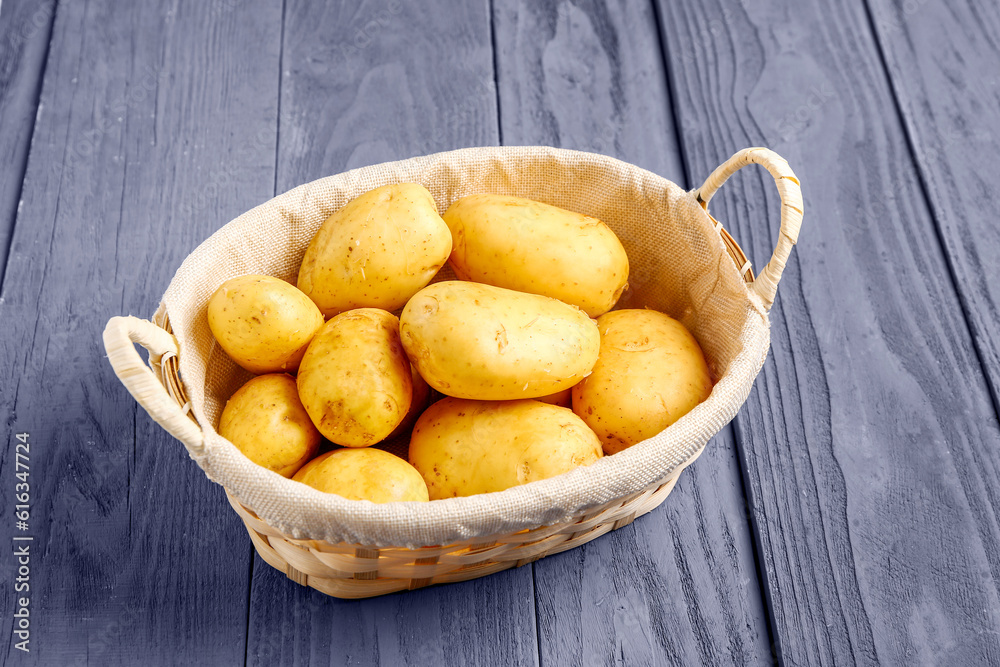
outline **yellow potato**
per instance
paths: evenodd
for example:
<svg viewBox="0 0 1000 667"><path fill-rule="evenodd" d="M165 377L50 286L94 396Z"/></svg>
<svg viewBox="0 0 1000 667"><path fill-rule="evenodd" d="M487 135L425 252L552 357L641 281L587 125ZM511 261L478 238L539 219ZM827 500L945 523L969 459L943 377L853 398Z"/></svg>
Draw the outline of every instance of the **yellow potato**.
<svg viewBox="0 0 1000 667"><path fill-rule="evenodd" d="M476 194L459 199L450 206L443 217L452 233L453 249L449 260L457 275L463 279L551 297L579 307L593 317L599 316L613 307L626 287L629 273L628 259L621 243L613 231L600 220L528 199L490 194Z"/></svg>
<svg viewBox="0 0 1000 667"><path fill-rule="evenodd" d="M207 315L210 329L222 348L236 363L253 373L260 374L296 370L311 339L324 322L323 316L313 302L300 291L285 281L267 275L248 275L228 280L214 293L208 304Z"/></svg>
<svg viewBox="0 0 1000 667"><path fill-rule="evenodd" d="M399 323L395 316L383 310L368 308L348 311L329 320L313 339L301 362L297 379L299 395L306 410L321 433L334 443L348 447L365 447L383 440L397 427L409 410L412 398L411 366L399 341Z"/></svg>
<svg viewBox="0 0 1000 667"><path fill-rule="evenodd" d="M236 391L226 404L221 415L218 432L236 446L250 460L283 476L290 477L317 453L322 437L299 400L295 379L286 374L269 374L253 378Z"/></svg>
<svg viewBox="0 0 1000 667"><path fill-rule="evenodd" d="M497 491L561 474L579 466L590 464L602 457L601 445L596 435L571 410L533 400L503 401L479 401L445 398L429 407L417 421L410 441L409 459L427 483L430 499L437 499Z"/></svg>
<svg viewBox="0 0 1000 667"><path fill-rule="evenodd" d="M323 492L336 494L351 500L367 500L377 503L384 503L400 501L428 501L428 490L422 477L407 461L381 450L369 449L340 449L323 454L307 464L292 478Z"/></svg>
<svg viewBox="0 0 1000 667"><path fill-rule="evenodd" d="M666 315L652 310L622 310L609 312L597 319L601 335L600 356L591 374L572 390L573 410L599 435L606 454L613 454L659 433L708 397L713 385L704 355L696 340L682 324Z"/></svg>
<svg viewBox="0 0 1000 667"><path fill-rule="evenodd" d="M410 407L405 417L389 436L391 438L404 433L412 427L418 417L430 402L431 390L429 386L416 369L411 363L412 395Z"/></svg>
<svg viewBox="0 0 1000 667"><path fill-rule="evenodd" d="M504 400L545 396L573 386L592 369L599 351L599 336L595 322L579 309L550 298L476 283L448 281L431 285L420 291L407 303L400 318L401 337L408 356L431 387L448 396L485 400Z"/></svg>
<svg viewBox="0 0 1000 667"><path fill-rule="evenodd" d="M355 198L327 219L306 250L298 276L298 287L311 298L327 317L358 307L375 307L393 311L403 306L410 297L427 284L447 260L451 250L451 235L439 214L432 196L423 186L411 182L379 187Z"/></svg>

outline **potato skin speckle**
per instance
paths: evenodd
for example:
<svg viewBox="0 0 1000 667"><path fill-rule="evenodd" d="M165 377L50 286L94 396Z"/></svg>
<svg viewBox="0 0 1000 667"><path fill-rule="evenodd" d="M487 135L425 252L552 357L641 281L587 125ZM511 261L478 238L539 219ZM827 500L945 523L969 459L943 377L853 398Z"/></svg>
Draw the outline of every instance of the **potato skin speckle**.
<svg viewBox="0 0 1000 667"><path fill-rule="evenodd" d="M428 500L427 488L420 474L403 459L382 450L368 448L364 449L342 449L331 451L316 458L300 469L293 479L323 492L336 494L351 500L367 500L377 503L408 501L424 502Z"/></svg>
<svg viewBox="0 0 1000 667"><path fill-rule="evenodd" d="M403 420L410 408L413 390L412 370L399 339L399 320L391 313L378 309L366 308L347 311L330 319L316 335L302 359L297 379L299 395L305 408L321 433L334 443L348 447L368 447L388 437Z"/></svg>
<svg viewBox="0 0 1000 667"><path fill-rule="evenodd" d="M383 186L360 195L329 216L308 246L298 273L298 287L313 300L327 318L358 307L376 307L391 311L401 308L412 295L427 284L446 262L452 248L451 233L438 213L434 199L424 187L415 183L401 183Z"/></svg>
<svg viewBox="0 0 1000 667"><path fill-rule="evenodd" d="M232 395L223 409L218 430L219 434L230 441L250 460L283 476L290 477L318 451L321 435L311 421L298 396L295 379L286 374L266 374L251 379Z"/></svg>
<svg viewBox="0 0 1000 667"><path fill-rule="evenodd" d="M482 400L509 400L540 397L569 389L589 373L597 359L601 340L596 323L578 308L550 298L482 284L458 281L434 283L419 292L407 303L400 317L401 338L408 356L431 387L448 396Z"/></svg>
<svg viewBox="0 0 1000 667"><path fill-rule="evenodd" d="M659 433L707 398L713 387L711 376L703 353L696 339L679 321L657 311L632 309L609 312L597 319L601 337L599 358L590 375L572 389L572 410L584 420L602 441L605 454L613 454Z"/></svg>
<svg viewBox="0 0 1000 667"><path fill-rule="evenodd" d="M323 317L318 308L302 292L283 280L267 275L248 275L231 279L222 284L208 301L207 314L210 329L223 350L239 365L255 374L294 372L313 336L323 324Z"/></svg>
<svg viewBox="0 0 1000 667"><path fill-rule="evenodd" d="M410 442L409 461L424 477L431 499L463 496L497 491L561 474L579 466L590 464L602 457L601 444L596 435L569 409L532 400L500 401L479 401L451 398L445 398L429 407L417 421Z"/></svg>
<svg viewBox="0 0 1000 667"><path fill-rule="evenodd" d="M476 194L461 198L452 203L442 217L452 233L454 245L449 261L458 276L463 279L530 293L548 296L579 307L593 318L611 309L626 288L629 271L628 259L623 246L613 231L600 220L544 203L516 197L491 194Z"/></svg>

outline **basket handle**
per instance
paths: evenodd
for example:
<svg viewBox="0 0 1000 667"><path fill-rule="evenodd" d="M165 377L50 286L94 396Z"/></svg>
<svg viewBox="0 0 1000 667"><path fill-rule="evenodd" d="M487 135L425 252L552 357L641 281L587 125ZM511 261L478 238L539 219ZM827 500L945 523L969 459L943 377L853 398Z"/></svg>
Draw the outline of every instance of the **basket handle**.
<svg viewBox="0 0 1000 667"><path fill-rule="evenodd" d="M767 311L771 308L783 270L792 248L797 240L803 215L803 205L800 184L786 160L767 148L756 147L742 150L714 170L701 187L694 192L697 199L706 209L711 198L727 179L738 170L751 163L756 163L766 168L775 180L781 202L781 214L779 238L771 259L748 288L762 298Z"/></svg>
<svg viewBox="0 0 1000 667"><path fill-rule="evenodd" d="M134 398L147 412L153 420L195 452L203 448L203 436L199 427L188 415L188 409L182 407L170 395L163 384L143 361L134 346L137 342L149 352L151 365L158 366L171 357L175 357L179 351L178 342L174 336L149 321L130 316L119 316L110 319L103 333L103 342L110 362L118 378Z"/></svg>

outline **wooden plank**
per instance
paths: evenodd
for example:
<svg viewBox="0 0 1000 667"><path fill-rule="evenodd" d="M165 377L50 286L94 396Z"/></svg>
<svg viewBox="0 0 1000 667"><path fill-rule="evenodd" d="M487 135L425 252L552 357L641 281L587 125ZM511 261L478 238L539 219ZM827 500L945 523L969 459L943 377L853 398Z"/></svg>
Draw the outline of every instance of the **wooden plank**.
<svg viewBox="0 0 1000 667"><path fill-rule="evenodd" d="M367 599L350 601L328 597L314 590L295 584L258 558L254 566L248 650L248 665L288 664L373 665L538 665L530 566L509 570L476 580Z"/></svg>
<svg viewBox="0 0 1000 667"><path fill-rule="evenodd" d="M631 524L574 550L535 562L535 571L542 664L622 665L645 664L691 665L770 664L773 659L762 592L756 570L753 545L734 448L729 427L711 441L700 459L686 471L662 506Z"/></svg>
<svg viewBox="0 0 1000 667"><path fill-rule="evenodd" d="M497 117L487 2L461 3L433 10L396 0L366 3L321 3L291 0L286 5L277 190L282 191L317 178L359 166L467 146L497 143ZM448 664L524 665L537 663L531 568L520 568L470 582L357 601L339 601L297 585L258 558L254 564L247 659L253 664L360 664L415 665Z"/></svg>
<svg viewBox="0 0 1000 667"><path fill-rule="evenodd" d="M279 193L312 179L367 165L464 147L497 144L496 98L486 2L456 3L454 7L418 10L402 0L379 0L363 4L340 2L317 7L305 2L289 0L286 10L278 183Z"/></svg>
<svg viewBox="0 0 1000 667"><path fill-rule="evenodd" d="M105 359L100 333L111 314L151 315L172 274L195 245L238 212L272 195L281 13L263 5L252 12L234 11L219 3L139 3L121 2L61 2L56 18L19 213L0 304L3 338L0 348L0 410L8 424L0 466L0 504L13 508L14 432L31 433L31 549L31 656L24 656L11 645L12 588L4 585L0 653L4 662L48 664L235 664L244 658L250 551L248 536L216 485L210 483L179 445L148 419L118 382ZM0 562L4 582L9 582L13 560L8 546ZM11 545L10 515L0 525L0 542Z"/></svg>
<svg viewBox="0 0 1000 667"><path fill-rule="evenodd" d="M2 285L8 250L21 191L29 145L35 121L42 74L45 64L53 18L55 14L56 0L33 2L26 0L7 0L0 9L0 118L4 119L0 127L0 162L4 167L0 172L0 289Z"/></svg>
<svg viewBox="0 0 1000 667"><path fill-rule="evenodd" d="M753 544L731 430L727 427L710 445L698 462L686 471L662 507L626 527L582 547L535 563L542 664L754 664L771 660L767 624L754 561ZM652 5L635 3L563 2L544 8L533 2L495 2L494 9L502 135L508 144L545 144L609 154L657 172L687 188L677 143L662 54Z"/></svg>
<svg viewBox="0 0 1000 667"><path fill-rule="evenodd" d="M692 174L702 177L740 147L766 144L786 157L803 183L807 220L771 312L772 352L736 424L779 654L785 664L987 664L1000 662L998 576L1000 572L1000 530L996 515L1000 470L1000 429L894 103L864 7L858 3L809 1L791 7L777 2L728 3L658 2L687 163ZM777 235L778 205L771 177L755 167L726 185L713 209L759 265L769 256Z"/></svg>
<svg viewBox="0 0 1000 667"><path fill-rule="evenodd" d="M996 37L1000 28L1000 7L990 2L930 3L925 1L905 3L869 2L880 46L888 65L893 88L917 161L917 165L965 315L991 387L995 409L1000 410L1000 238L996 217L1000 197L1000 166L995 158L1000 150L1000 48Z"/></svg>
<svg viewBox="0 0 1000 667"><path fill-rule="evenodd" d="M677 144L661 49L652 7L644 3L558 2L548 6L517 0L501 0L494 5L498 79L502 133L505 144L549 145L613 155L660 174L684 186L685 174Z"/></svg>

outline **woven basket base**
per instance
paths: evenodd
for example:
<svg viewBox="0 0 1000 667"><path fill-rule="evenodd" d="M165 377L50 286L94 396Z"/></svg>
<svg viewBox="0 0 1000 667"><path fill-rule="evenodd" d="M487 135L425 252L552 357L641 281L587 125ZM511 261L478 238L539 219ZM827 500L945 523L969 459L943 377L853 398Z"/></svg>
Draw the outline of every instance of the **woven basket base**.
<svg viewBox="0 0 1000 667"><path fill-rule="evenodd" d="M634 495L595 509L572 521L494 537L488 541L471 541L416 549L367 547L362 545L304 540L289 538L267 524L227 493L231 505L244 522L254 546L263 560L295 582L334 597L348 599L365 598L432 585L464 581L533 562L543 557L574 548L628 524L659 506L673 489L682 469L678 469L672 476Z"/></svg>

